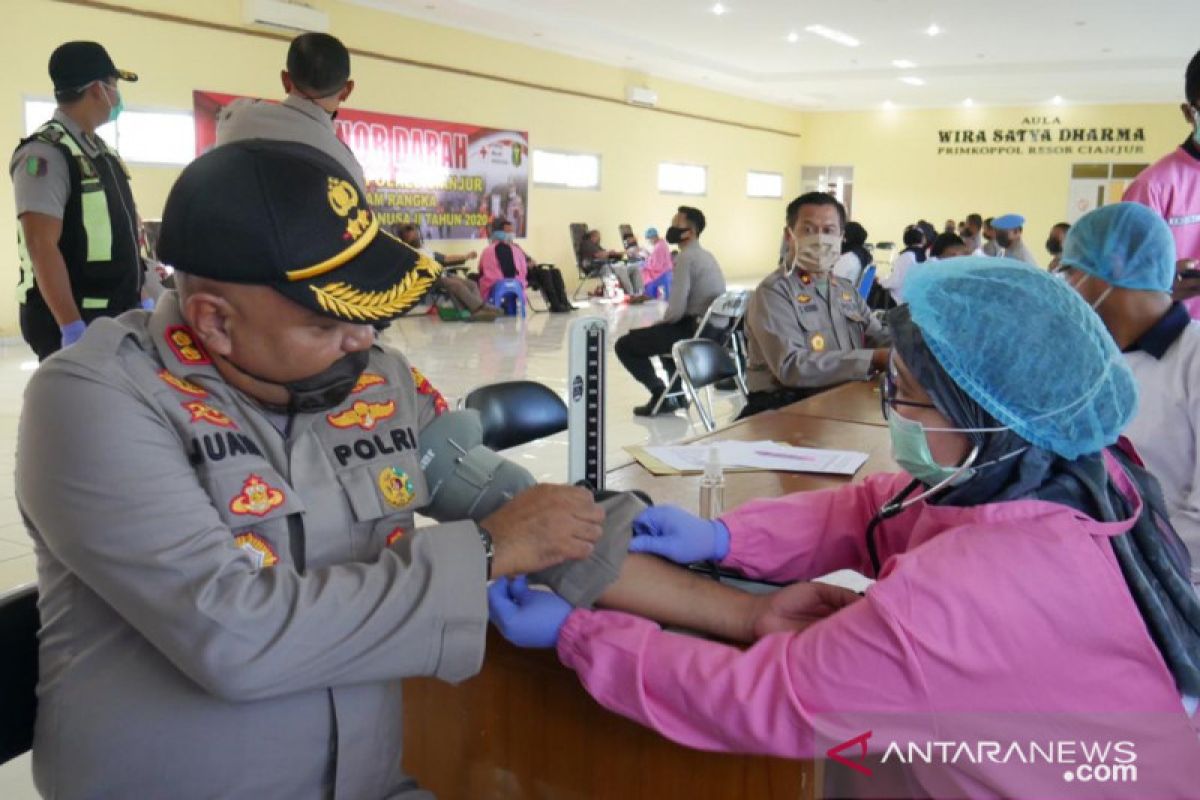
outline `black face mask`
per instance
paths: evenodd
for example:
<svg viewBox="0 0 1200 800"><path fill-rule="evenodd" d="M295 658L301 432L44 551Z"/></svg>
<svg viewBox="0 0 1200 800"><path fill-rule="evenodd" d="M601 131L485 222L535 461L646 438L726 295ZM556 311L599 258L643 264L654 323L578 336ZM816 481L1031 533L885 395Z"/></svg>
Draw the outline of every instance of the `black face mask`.
<svg viewBox="0 0 1200 800"><path fill-rule="evenodd" d="M369 363L369 349L348 354L334 362L327 368L312 376L294 381L282 383L260 376L241 367L229 359L224 359L241 372L261 382L286 388L289 394L287 412L309 414L327 411L342 403L349 395Z"/></svg>
<svg viewBox="0 0 1200 800"><path fill-rule="evenodd" d="M681 243L683 233L691 229L672 226L667 229L665 237L666 241L670 244L677 244Z"/></svg>
<svg viewBox="0 0 1200 800"><path fill-rule="evenodd" d="M1045 247L1050 254L1056 256L1061 255L1062 251L1062 243L1057 238L1051 237L1046 242Z"/></svg>
<svg viewBox="0 0 1200 800"><path fill-rule="evenodd" d="M996 233L995 241L1001 248L1008 248L1013 244L1013 240L1011 234L1005 231L1000 231Z"/></svg>

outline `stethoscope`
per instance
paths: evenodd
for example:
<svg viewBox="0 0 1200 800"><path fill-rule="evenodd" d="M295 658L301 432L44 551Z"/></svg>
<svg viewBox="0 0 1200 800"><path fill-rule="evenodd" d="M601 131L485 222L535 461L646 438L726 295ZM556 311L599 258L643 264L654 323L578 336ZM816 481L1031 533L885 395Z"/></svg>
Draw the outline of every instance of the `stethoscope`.
<svg viewBox="0 0 1200 800"><path fill-rule="evenodd" d="M952 485L966 472L974 467L974 463L979 454L980 444L974 444L971 450L960 466L951 475L912 498L908 497L923 483L915 478L899 493L881 507L868 524L865 535L868 554L876 579L881 569L875 538L876 529L884 520L894 517L916 504L938 493ZM1029 447L1022 447L1014 451L978 466L978 469L995 465L1024 453Z"/></svg>

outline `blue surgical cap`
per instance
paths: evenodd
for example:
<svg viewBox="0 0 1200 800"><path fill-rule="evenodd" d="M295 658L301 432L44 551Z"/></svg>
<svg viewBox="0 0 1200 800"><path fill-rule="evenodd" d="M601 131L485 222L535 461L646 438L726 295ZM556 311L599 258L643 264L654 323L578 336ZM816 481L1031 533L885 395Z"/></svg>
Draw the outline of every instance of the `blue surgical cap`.
<svg viewBox="0 0 1200 800"><path fill-rule="evenodd" d="M654 227L650 227L646 229L645 234L645 238L658 238L658 230Z"/></svg>
<svg viewBox="0 0 1200 800"><path fill-rule="evenodd" d="M1030 443L1069 459L1098 452L1114 442L1136 412L1138 394L1134 377L1100 319L1073 289L1047 272L1015 260L1001 258L967 257L925 264L909 273L904 290L910 313L935 358L958 386L992 415Z"/></svg>
<svg viewBox="0 0 1200 800"><path fill-rule="evenodd" d="M1175 243L1169 227L1159 215L1149 208L1137 203L1121 202L1096 209L1083 216L1069 231L1065 241L1061 263L1099 278L1116 287L1144 291L1171 292L1175 279Z"/></svg>

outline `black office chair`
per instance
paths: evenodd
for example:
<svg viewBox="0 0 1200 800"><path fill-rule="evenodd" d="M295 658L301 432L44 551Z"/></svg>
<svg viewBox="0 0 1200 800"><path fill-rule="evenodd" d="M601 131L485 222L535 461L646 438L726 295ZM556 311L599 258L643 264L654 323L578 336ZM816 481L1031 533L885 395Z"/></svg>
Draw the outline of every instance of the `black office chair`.
<svg viewBox="0 0 1200 800"><path fill-rule="evenodd" d="M701 400L700 390L726 380L732 380L744 401L749 393L734 355L725 346L712 340L696 338L678 341L673 345L672 352L685 393L697 410L706 430L712 432L716 427L712 411L707 403Z"/></svg>
<svg viewBox="0 0 1200 800"><path fill-rule="evenodd" d="M464 398L463 407L479 412L482 422L484 445L493 450L501 450L513 447L567 430L568 426L568 409L563 400L550 388L537 382L521 380L494 384L476 388Z"/></svg>
<svg viewBox="0 0 1200 800"><path fill-rule="evenodd" d="M37 704L36 689L38 674L38 632L40 625L37 604L38 593L35 585L27 585L0 595L0 765L28 751L32 745Z"/></svg>
<svg viewBox="0 0 1200 800"><path fill-rule="evenodd" d="M590 229L586 223L571 223L569 227L578 273L579 281L572 295L572 301L576 300L589 279L597 279L602 281L606 274L612 274L612 270L608 262L591 262L585 263L581 250L583 240Z"/></svg>

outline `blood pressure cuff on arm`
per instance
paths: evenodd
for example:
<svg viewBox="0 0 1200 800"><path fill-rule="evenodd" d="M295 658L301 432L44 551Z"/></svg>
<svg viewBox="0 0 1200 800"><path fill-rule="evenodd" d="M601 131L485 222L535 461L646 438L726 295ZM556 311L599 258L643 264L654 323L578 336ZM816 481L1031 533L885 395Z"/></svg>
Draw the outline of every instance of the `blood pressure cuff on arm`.
<svg viewBox="0 0 1200 800"><path fill-rule="evenodd" d="M469 409L442 414L420 432L421 465L430 494L430 501L420 512L441 522L470 519L478 522L537 481L528 471L482 445L482 427L478 413ZM567 562L529 576L531 582L546 585L576 607L590 607L619 575L632 533L632 522L648 504L632 493L622 492L597 496L597 503L607 512L603 535L587 559Z"/></svg>
<svg viewBox="0 0 1200 800"><path fill-rule="evenodd" d="M626 557L634 520L648 505L630 491L611 494L597 502L606 512L603 534L589 558L579 561L570 561L529 576L530 582L548 585L558 594L576 607L590 608L603 593L617 578Z"/></svg>

